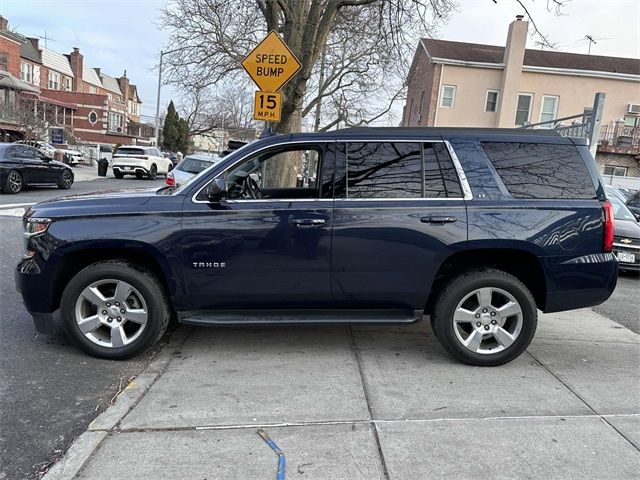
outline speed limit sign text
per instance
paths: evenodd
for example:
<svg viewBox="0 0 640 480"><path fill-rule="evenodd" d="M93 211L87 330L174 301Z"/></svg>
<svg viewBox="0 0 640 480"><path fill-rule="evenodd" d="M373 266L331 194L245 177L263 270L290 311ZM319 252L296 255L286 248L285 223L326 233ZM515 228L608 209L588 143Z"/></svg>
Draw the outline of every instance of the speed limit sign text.
<svg viewBox="0 0 640 480"><path fill-rule="evenodd" d="M254 106L254 119L272 122L279 122L281 118L282 98L282 94L278 92L272 92L258 91L255 93Z"/></svg>

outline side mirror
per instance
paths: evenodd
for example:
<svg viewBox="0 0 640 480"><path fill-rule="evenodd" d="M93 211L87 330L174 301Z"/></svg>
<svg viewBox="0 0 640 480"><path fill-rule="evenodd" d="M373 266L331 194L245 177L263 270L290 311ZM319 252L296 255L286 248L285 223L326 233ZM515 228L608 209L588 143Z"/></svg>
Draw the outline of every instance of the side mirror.
<svg viewBox="0 0 640 480"><path fill-rule="evenodd" d="M226 198L227 194L227 190L225 178L222 176L213 179L208 188L207 195L208 200L212 202L216 202Z"/></svg>

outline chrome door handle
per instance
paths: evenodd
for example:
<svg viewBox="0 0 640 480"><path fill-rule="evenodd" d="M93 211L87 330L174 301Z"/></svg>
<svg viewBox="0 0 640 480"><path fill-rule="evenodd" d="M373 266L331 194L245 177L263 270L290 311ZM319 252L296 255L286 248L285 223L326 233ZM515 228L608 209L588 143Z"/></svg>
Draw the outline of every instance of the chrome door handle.
<svg viewBox="0 0 640 480"><path fill-rule="evenodd" d="M421 217L420 221L423 223L437 224L441 224L450 223L457 221L457 217L447 216L428 216L424 217Z"/></svg>

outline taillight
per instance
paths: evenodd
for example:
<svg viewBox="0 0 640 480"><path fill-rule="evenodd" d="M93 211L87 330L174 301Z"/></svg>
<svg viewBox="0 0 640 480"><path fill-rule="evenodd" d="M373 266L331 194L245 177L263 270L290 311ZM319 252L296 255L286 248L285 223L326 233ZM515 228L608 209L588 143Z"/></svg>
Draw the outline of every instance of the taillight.
<svg viewBox="0 0 640 480"><path fill-rule="evenodd" d="M614 213L612 204L608 201L605 201L603 209L604 217L604 233L603 246L604 252L611 252L613 248L614 234Z"/></svg>
<svg viewBox="0 0 640 480"><path fill-rule="evenodd" d="M175 185L175 181L173 175L174 174L168 173L166 177L166 184L170 186L174 186Z"/></svg>
<svg viewBox="0 0 640 480"><path fill-rule="evenodd" d="M134 158L144 159L142 160L147 160L149 157L145 155L141 155L143 156L137 156Z"/></svg>

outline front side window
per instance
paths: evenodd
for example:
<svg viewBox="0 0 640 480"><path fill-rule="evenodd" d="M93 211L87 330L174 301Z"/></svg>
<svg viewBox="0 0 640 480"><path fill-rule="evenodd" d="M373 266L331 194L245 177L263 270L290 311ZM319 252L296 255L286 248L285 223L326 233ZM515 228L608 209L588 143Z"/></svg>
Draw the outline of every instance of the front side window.
<svg viewBox="0 0 640 480"><path fill-rule="evenodd" d="M462 193L455 168L446 147L442 142L427 143L399 142L371 143L349 143L346 148L347 178L346 197L353 199L400 199L461 197ZM337 187L338 194L344 193ZM338 186L343 182L337 181Z"/></svg>
<svg viewBox="0 0 640 480"><path fill-rule="evenodd" d="M441 107L453 108L455 100L456 88L455 86L445 85L442 88L441 103Z"/></svg>
<svg viewBox="0 0 640 480"><path fill-rule="evenodd" d="M577 148L573 145L508 142L481 142L482 147L493 165L509 193L515 198L534 199L589 199L596 198L595 187L584 162Z"/></svg>
<svg viewBox="0 0 640 480"><path fill-rule="evenodd" d="M520 94L518 97L516 115L515 120L515 124L521 126L529 122L530 118L531 107L533 95L529 94Z"/></svg>
<svg viewBox="0 0 640 480"><path fill-rule="evenodd" d="M496 112L497 110L498 95L498 91L490 90L488 90L487 93L485 107L485 111L488 112Z"/></svg>
<svg viewBox="0 0 640 480"><path fill-rule="evenodd" d="M541 112L540 122L549 122L553 121L556 117L558 104L558 97L554 96L544 96L543 98ZM552 123L545 126L548 128L552 128L553 127Z"/></svg>
<svg viewBox="0 0 640 480"><path fill-rule="evenodd" d="M318 179L322 158L322 151L320 147L295 147L272 150L253 156L228 170L225 176L228 198L233 199L254 199L258 198L269 199L308 198L317 198L319 193Z"/></svg>

